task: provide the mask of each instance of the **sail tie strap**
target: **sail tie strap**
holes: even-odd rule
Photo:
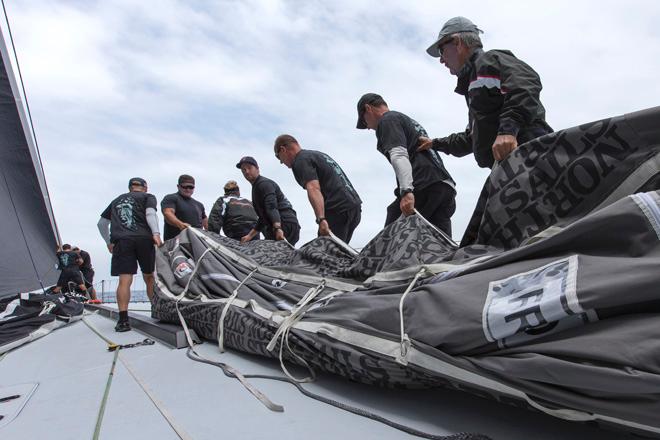
[[[217,332],[218,346],[220,352],[223,353],[224,351],[224,324],[226,316],[231,305],[236,298],[238,294],[240,288],[259,270],[255,268],[246,276],[233,291],[231,296],[228,299],[222,311],[219,319]]]
[[[266,347],[268,351],[272,351],[280,340],[278,357],[283,371],[290,379],[296,382],[310,382],[314,380],[316,376],[313,370],[306,361],[292,350],[289,344],[289,333],[291,328],[302,319],[310,304],[325,288],[325,280],[323,280],[316,286],[310,288],[294,307],[289,315],[281,322],[272,339]],[[285,345],[291,354],[303,365],[309,370],[310,376],[301,379],[294,376],[289,372],[284,363],[283,348]]]
[[[218,363],[218,366],[228,373],[232,375],[254,396],[265,406],[272,411],[277,412],[283,412],[284,408],[280,405],[274,403],[262,392],[250,383],[239,371],[225,363]],[[202,259],[213,248],[208,248],[200,257],[197,261],[189,279],[182,293],[176,298],[175,307],[178,317],[183,329],[189,346],[189,350],[201,359],[206,359],[195,350],[195,345],[186,322],[179,308],[179,304],[186,294],[194,276],[196,275]]]
[[[423,266],[417,273],[401,297],[399,304],[400,328],[400,335],[401,339],[400,348],[400,352],[395,361],[403,365],[408,365],[408,355],[411,344],[411,340],[405,330],[403,308],[405,299],[412,290],[418,280],[428,270]]]

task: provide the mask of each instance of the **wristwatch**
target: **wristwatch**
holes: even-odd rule
[[[405,188],[400,190],[400,196],[403,197],[408,194],[411,193],[413,193],[413,189],[411,188]]]
[[[326,221],[328,220],[324,217],[321,217],[316,219],[316,223],[320,225],[320,224],[322,221]]]

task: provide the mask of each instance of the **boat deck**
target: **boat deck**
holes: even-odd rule
[[[270,412],[236,380],[226,377],[219,368],[190,360],[185,349],[171,349],[157,342],[150,346],[141,346],[120,351],[100,430],[100,439],[210,439],[225,438],[256,439],[285,437],[289,439],[334,439],[338,438],[391,439],[413,437],[378,422],[352,414],[304,396],[290,384],[268,380],[249,380],[274,402],[284,406],[284,413]],[[31,384],[38,385],[15,419],[0,421],[0,438],[5,439],[51,438],[76,439],[92,438],[114,355],[107,351],[107,344],[84,323],[79,321],[8,353],[0,362],[0,393],[21,384],[28,390]],[[479,432],[494,439],[576,439],[595,438],[602,440],[635,438],[629,435],[565,421],[452,390],[399,390],[383,389],[349,382],[339,377],[321,375],[315,383],[303,385],[308,390],[372,412],[416,429],[439,435],[446,435],[458,432]],[[210,359],[227,363],[245,374],[282,375],[278,361],[231,351],[221,354],[213,343],[206,342],[196,348],[199,353]],[[96,314],[86,314],[86,320],[108,339],[121,344],[140,342],[146,336],[136,331],[114,333],[114,321]],[[131,304],[132,314],[147,307]]]

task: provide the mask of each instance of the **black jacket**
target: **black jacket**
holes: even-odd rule
[[[256,224],[258,217],[250,200],[234,195],[226,195],[217,199],[210,212],[208,220],[208,227],[209,231],[219,233],[222,228],[226,236],[232,238],[239,239],[252,229]]]
[[[274,238],[274,232],[272,228],[273,223],[292,223],[298,225],[296,213],[291,204],[274,181],[263,176],[259,176],[252,185],[252,197],[253,205],[258,216],[258,220],[255,229],[263,233],[268,240]]]
[[[542,85],[538,74],[528,65],[514,56],[509,50],[491,50],[487,52],[477,49],[459,72],[457,85],[455,92],[465,96],[469,111],[469,125],[465,132],[453,134],[446,137],[433,140],[433,148],[448,154],[461,157],[473,152],[479,167],[490,168],[494,162],[492,146],[498,134],[508,134],[516,136],[519,144],[551,132],[551,128],[545,121],[545,110],[540,100]]]

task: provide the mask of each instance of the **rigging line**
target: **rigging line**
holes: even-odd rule
[[[181,428],[177,425],[174,419],[164,407],[162,403],[150,392],[148,388],[131,369],[123,357],[118,357],[121,350],[117,349],[114,352],[113,362],[108,381],[97,419],[97,423],[94,434],[93,440],[97,440],[100,433],[101,424],[110,387],[114,373],[117,357],[121,361],[129,373],[142,389],[154,405],[181,440],[191,440],[191,437]],[[83,316],[82,320],[89,329],[107,343],[109,347],[121,347],[102,334],[90,323]],[[94,315],[97,313],[86,313],[85,314]]]
[[[98,440],[100,435],[101,427],[104,414],[113,378],[117,360],[119,353],[119,349],[114,352],[113,360],[106,384],[102,400],[99,409],[93,435],[93,440]]]
[[[123,356],[120,356],[119,359],[133,378],[138,384],[149,398],[177,435],[182,440],[192,440],[192,437],[180,427],[176,423],[173,417],[156,397],[145,383],[137,375]]]
[[[21,233],[26,246],[26,249],[33,267],[35,274],[43,292],[45,295],[46,290],[40,275],[36,266],[36,264],[26,237],[25,232],[21,223],[11,190],[7,179],[6,174],[3,169],[2,173],[10,200],[14,210]]]
[[[58,226],[53,212],[52,211],[52,205],[50,202],[50,194],[46,180],[42,160],[40,154],[38,143],[29,105],[28,99],[23,80],[19,62],[10,25],[8,16],[5,5],[5,1],[1,0],[6,23],[15,60],[26,106],[28,118],[30,123],[30,129],[32,133],[35,144],[35,148],[37,155],[41,172],[44,177],[43,181],[48,199],[48,204],[51,208],[53,225],[55,229],[56,239],[57,244],[61,245],[61,239]],[[10,64],[7,68],[11,68]],[[48,206],[45,207],[48,211]]]
[[[462,432],[448,435],[440,435],[428,433],[390,420],[385,417],[371,412],[312,392],[306,389],[299,383],[286,377],[269,375],[255,374],[248,374],[243,377],[251,379],[261,379],[278,381],[288,383],[297,388],[299,392],[305,396],[359,416],[373,420],[414,436],[434,440],[491,440],[488,436],[482,434]],[[212,361],[202,357],[194,357],[193,353],[198,356],[200,355],[189,349],[186,354],[191,360],[215,366],[221,368],[226,376],[233,378],[231,374],[224,370],[221,363]]]

